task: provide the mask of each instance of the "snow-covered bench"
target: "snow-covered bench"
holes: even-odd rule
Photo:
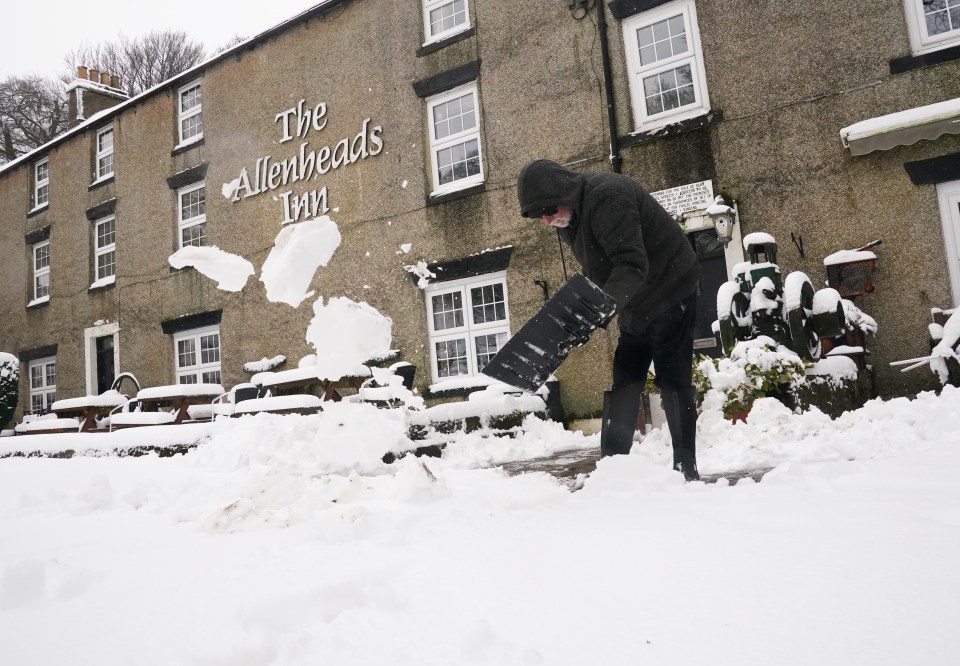
[[[322,400],[317,396],[309,394],[293,394],[295,395],[274,396],[245,400],[237,404],[234,409],[232,415],[238,417],[243,415],[261,413],[265,412],[279,414],[314,414],[322,410]]]
[[[109,417],[109,428],[145,426],[151,425],[178,424],[190,419],[189,410],[190,405],[207,404],[225,393],[221,384],[200,383],[198,384],[182,384],[159,386],[142,389],[137,393],[136,399],[113,410]]]
[[[57,400],[51,406],[51,410],[60,418],[74,418],[80,421],[79,432],[87,432],[94,429],[97,425],[97,419],[107,416],[114,409],[127,403],[129,398],[115,390],[109,390],[98,395],[86,396]]]
[[[30,420],[26,420],[13,428],[16,435],[42,434],[60,433],[71,432],[78,432],[80,428],[80,421],[75,418],[55,418],[41,418]]]

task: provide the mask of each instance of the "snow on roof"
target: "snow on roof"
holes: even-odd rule
[[[877,260],[877,255],[871,251],[857,250],[841,250],[825,257],[823,261],[824,265],[826,266],[844,263],[851,263],[859,261]]]

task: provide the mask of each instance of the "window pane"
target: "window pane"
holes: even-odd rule
[[[477,355],[477,366],[479,372],[496,354],[506,341],[508,337],[506,333],[498,333],[496,334],[477,336],[475,339]]]
[[[180,375],[178,383],[181,384],[198,384],[197,376],[194,374],[181,376]]]
[[[466,339],[457,339],[457,340],[438,342],[435,347],[436,351],[438,372],[438,377],[448,377],[464,375],[468,374],[468,367],[466,353]]]
[[[98,172],[97,174],[98,178],[113,173],[113,156],[112,153],[104,157],[103,157],[98,160]]]
[[[202,373],[202,379],[203,383],[221,384],[221,376],[220,371],[211,371]]]
[[[31,388],[33,389],[42,388],[44,379],[42,366],[31,366],[30,371]]]
[[[200,105],[201,101],[201,89],[199,84],[184,91],[181,94],[181,111],[187,111]]]
[[[465,0],[455,0],[429,12],[430,28],[430,32],[431,36],[450,30],[459,25],[466,23],[466,5]]]
[[[44,398],[42,394],[35,394],[31,396],[31,413],[37,414],[44,411]]]
[[[193,338],[183,339],[178,341],[178,368],[184,368],[196,365],[196,356],[195,341]]]
[[[434,322],[434,330],[440,330],[462,327],[464,323],[462,296],[461,292],[457,291],[432,297],[432,302]]]
[[[181,244],[183,247],[190,246],[203,246],[205,239],[205,223],[200,223],[184,228],[181,235]]]
[[[475,324],[504,320],[506,318],[503,283],[494,284],[471,289],[471,298],[473,319]]]
[[[56,363],[48,363],[45,367],[45,372],[46,386],[56,386]]]
[[[98,136],[98,151],[102,153],[113,149],[113,130],[109,130],[102,133]]]
[[[49,190],[48,185],[44,185],[37,189],[36,201],[36,205],[41,205],[47,203],[49,198],[48,194]]]
[[[181,194],[181,220],[185,221],[205,214],[205,186],[200,188]]]
[[[97,247],[102,248],[115,243],[115,220],[111,219],[100,223],[97,226]]]
[[[115,274],[115,251],[112,250],[97,256],[97,279],[100,279],[111,276]]]
[[[219,334],[211,334],[209,335],[201,336],[200,340],[201,348],[201,363],[209,363],[220,362]]]
[[[475,111],[471,92],[461,97],[433,106],[434,118],[434,127],[435,137],[439,140],[466,130],[476,127]]]
[[[648,26],[638,29],[636,33],[640,52],[640,58],[641,66],[646,66],[689,51],[684,20],[681,14]]]
[[[35,297],[40,298],[49,295],[49,273],[44,273],[44,274],[36,276],[35,281]]]
[[[181,122],[182,134],[182,139],[187,139],[198,135],[202,133],[202,117],[199,113],[186,119]]]
[[[50,246],[48,244],[35,248],[35,268],[38,269],[49,267],[50,263]]]
[[[475,138],[471,140],[436,152],[439,169],[439,181],[441,185],[445,184],[480,174],[479,143]]]

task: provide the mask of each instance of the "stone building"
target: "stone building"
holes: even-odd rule
[[[115,81],[81,70],[71,93],[78,124],[50,143],[0,168],[0,347],[23,361],[21,406],[40,411],[53,399],[100,392],[120,370],[134,373],[144,385],[215,379],[228,386],[248,379],[243,363],[282,354],[293,360],[312,352],[303,335],[312,314],[308,301],[298,308],[268,301],[255,277],[241,293],[227,293],[193,269],[173,270],[167,258],[185,244],[212,244],[261,266],[282,226],[326,213],[339,225],[343,243],[311,284],[317,295],[365,301],[394,320],[394,347],[417,368],[419,390],[452,376],[471,375],[578,267],[550,232],[519,217],[515,185],[519,169],[532,158],[550,158],[578,170],[621,170],[681,212],[704,267],[698,347],[710,352],[716,289],[744,254],[736,241],[723,249],[702,210],[720,192],[738,209],[735,239],[751,231],[767,231],[779,239],[783,271],[802,270],[821,286],[824,255],[883,238],[875,292],[857,302],[881,327],[872,349],[878,389],[884,395],[905,394],[935,385],[925,373],[900,374],[886,363],[926,353],[929,307],[954,307],[960,295],[960,4],[944,0],[839,0],[829,3],[743,2],[739,0],[530,0],[509,4],[472,0],[329,0],[134,98],[122,100]],[[558,373],[563,404],[571,417],[598,413],[617,335],[611,329],[574,352]],[[439,276],[424,290],[405,267],[422,261]],[[488,317],[471,314],[480,305],[494,305]]]

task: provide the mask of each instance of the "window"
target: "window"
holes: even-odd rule
[[[174,345],[176,380],[177,384],[187,384],[208,383],[221,384],[220,341],[219,326],[214,326],[206,328],[187,331],[174,335]]]
[[[425,43],[431,43],[466,30],[470,25],[467,0],[423,0],[424,11]]]
[[[501,273],[431,285],[426,291],[431,357],[434,382],[453,377],[476,375],[493,357],[510,336],[509,319],[505,274]]]
[[[49,297],[50,263],[51,259],[50,254],[50,241],[43,241],[32,246],[33,264],[33,298],[35,302],[42,299],[47,300]]]
[[[35,414],[40,414],[48,412],[51,406],[56,400],[56,357],[50,357],[29,362],[29,375],[30,413]]]
[[[922,53],[960,44],[960,0],[905,0],[908,26],[910,30],[911,44],[914,53]]]
[[[470,84],[431,98],[428,102],[428,116],[432,162],[433,194],[440,194],[461,189],[483,182],[483,175],[480,150],[480,132],[476,84]]]
[[[115,276],[116,252],[116,229],[114,216],[110,216],[97,221],[95,225],[94,253],[95,281],[100,282]]]
[[[646,131],[701,115],[709,109],[709,105],[694,0],[677,0],[655,9],[635,15],[623,22],[632,104],[636,129]]]
[[[49,204],[49,164],[48,159],[44,159],[34,165],[34,209],[40,208]]]
[[[201,85],[199,80],[178,89],[178,109],[179,143],[183,144],[192,142],[202,138],[203,132],[201,109]]]
[[[179,247],[194,246],[205,246],[205,187],[203,183],[199,183],[182,188],[178,192],[178,225]]]
[[[960,180],[950,182],[938,183],[936,187],[940,208],[951,287],[953,302],[953,307],[960,307]]]
[[[96,175],[95,180],[100,180],[106,178],[114,173],[113,146],[113,128],[108,128],[98,132],[96,138]]]

